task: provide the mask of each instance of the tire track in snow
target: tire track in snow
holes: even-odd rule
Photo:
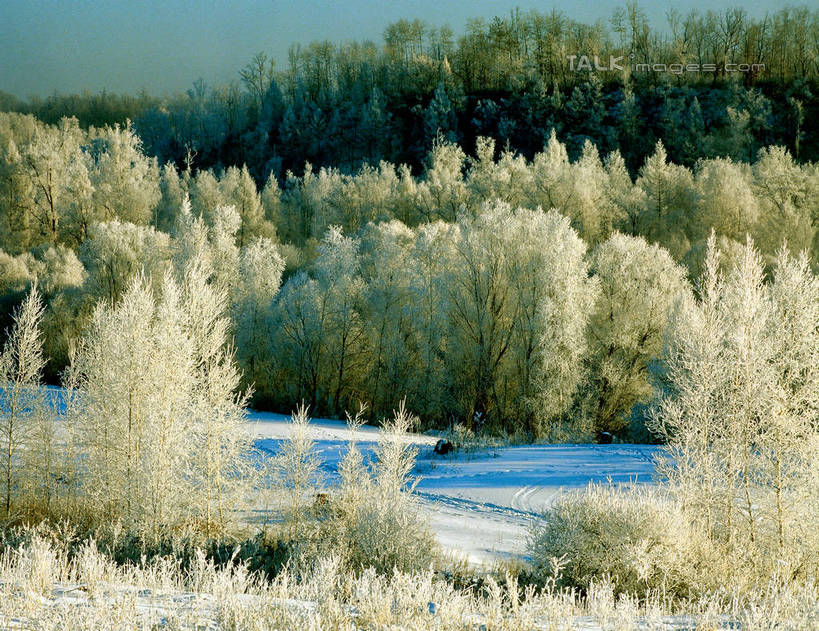
[[[406,441],[421,449],[414,474],[421,478],[414,492],[422,511],[428,516],[430,526],[441,546],[476,562],[483,563],[525,554],[528,525],[563,493],[583,487],[591,481],[604,482],[609,479],[618,484],[635,480],[650,481],[656,447],[636,445],[544,445],[540,444],[511,446],[467,454],[459,453],[443,458],[432,453],[435,437],[408,434]],[[338,465],[347,449],[349,434],[343,422],[318,419],[310,424],[326,482],[330,487],[338,483]],[[259,447],[269,456],[273,456],[289,433],[287,419],[278,415],[254,414],[249,426]],[[371,456],[378,435],[376,428],[367,428],[358,435],[359,445],[367,458]]]
[[[445,506],[465,514],[473,514],[496,515],[502,518],[517,517],[515,518],[530,519],[536,517],[536,513],[515,507],[505,506],[496,504],[489,502],[483,502],[434,493],[415,491],[414,495],[426,502],[441,506]]]
[[[583,488],[590,482],[604,483],[609,480],[616,484],[650,481],[654,469],[653,460],[656,449],[648,446],[632,445],[527,445],[493,450],[491,454],[472,454],[437,460],[433,457],[420,461],[418,472],[422,477],[421,486],[415,492],[419,498],[441,545],[464,553],[471,561],[482,562],[525,555],[526,535],[530,524],[563,493]]]

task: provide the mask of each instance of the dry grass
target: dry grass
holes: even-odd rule
[[[800,629],[817,628],[819,591],[815,585],[773,588],[741,597],[730,593],[714,593],[694,601],[685,601],[672,606],[660,593],[651,593],[646,600],[615,594],[615,585],[609,581],[592,582],[583,598],[575,591],[559,589],[552,580],[541,589],[519,587],[511,575],[501,583],[487,577],[480,589],[457,589],[432,571],[384,576],[370,570],[349,574],[340,558],[331,556],[317,561],[310,572],[297,581],[287,570],[268,582],[249,572],[242,563],[219,568],[201,552],[186,570],[176,560],[160,557],[135,565],[116,565],[89,543],[71,560],[47,539],[35,534],[26,544],[5,550],[0,560],[0,628],[39,629],[347,629],[523,630],[528,629],[659,629],[682,628],[714,629],[739,624],[741,629]]]

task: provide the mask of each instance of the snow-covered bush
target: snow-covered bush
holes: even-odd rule
[[[333,517],[328,525],[330,536],[344,553],[350,566],[356,570],[371,567],[380,573],[391,574],[395,568],[402,572],[416,572],[428,569],[433,560],[436,547],[435,541],[419,511],[411,492],[415,484],[409,477],[418,451],[407,441],[407,433],[417,420],[410,416],[402,404],[382,430],[371,470],[365,464],[356,446],[353,442],[341,465],[342,485],[333,502]]]
[[[816,586],[770,585],[759,591],[743,595],[728,588],[696,599],[671,602],[667,594],[655,593],[645,598],[617,596],[610,581],[596,581],[585,596],[547,586],[544,590],[523,587],[510,575],[499,581],[487,576],[480,587],[458,588],[432,571],[381,575],[372,570],[348,574],[338,554],[320,558],[309,573],[299,578],[286,568],[266,580],[238,558],[223,564],[199,549],[185,564],[168,555],[116,564],[101,546],[83,542],[74,555],[66,554],[63,540],[39,529],[18,532],[10,539],[0,531],[0,622],[4,627],[92,629],[152,628],[185,629],[406,629],[448,631],[484,628],[502,631],[591,628],[623,630],[680,628],[803,629],[815,628],[818,593]]]
[[[306,407],[302,405],[291,416],[289,437],[284,441],[281,449],[272,462],[274,481],[277,490],[283,491],[282,511],[287,531],[287,537],[291,540],[296,540],[304,536],[304,528],[309,518],[309,508],[317,490],[320,477],[320,461],[315,451],[315,442],[310,435],[309,420]]]
[[[349,571],[360,571],[370,567],[380,574],[390,575],[395,569],[404,572],[416,572],[428,569],[434,558],[436,545],[411,493],[413,486],[410,473],[413,469],[417,452],[407,439],[407,432],[416,421],[402,405],[382,429],[372,462],[367,462],[356,444],[356,433],[364,419],[364,408],[354,417],[348,417],[351,434],[348,450],[340,464],[341,484],[335,492],[318,493],[318,463],[313,452],[314,444],[308,434],[306,410],[302,408],[294,415],[292,433],[276,460],[274,478],[284,493],[282,507],[285,520],[286,538],[293,547],[293,568],[301,573],[311,571],[318,558],[330,553],[340,555],[340,560]]]
[[[559,498],[531,528],[529,538],[529,549],[537,573],[543,581],[553,575],[555,566],[560,569],[558,580],[567,586],[588,590],[596,583],[609,579],[615,592],[641,595],[659,588],[670,595],[687,597],[690,590],[697,590],[706,586],[698,583],[711,574],[699,573],[702,560],[711,561],[708,550],[687,522],[679,505],[663,492],[646,487],[617,488],[610,485],[591,484],[586,489],[565,494]]]

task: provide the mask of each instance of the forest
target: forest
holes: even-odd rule
[[[498,145],[532,160],[554,129],[574,160],[589,138],[604,156],[618,148],[633,176],[661,139],[673,162],[692,167],[698,158],[724,156],[752,162],[761,146],[785,145],[797,159],[818,160],[816,130],[808,122],[817,117],[817,9],[808,5],[788,6],[755,19],[741,6],[720,12],[692,10],[684,15],[671,9],[664,24],[653,28],[640,5],[629,1],[610,16],[589,24],[575,21],[562,12],[514,11],[510,15],[470,20],[457,37],[451,27],[404,19],[387,26],[382,41],[294,43],[280,69],[263,51],[252,58],[228,85],[209,86],[200,78],[187,91],[174,95],[90,93],[21,99],[0,91],[0,110],[31,114],[43,122],[57,125],[63,117],[76,117],[82,129],[132,122],[146,152],[163,164],[219,171],[245,164],[260,188],[272,172],[283,183],[288,170],[302,176],[307,162],[315,169],[334,167],[348,174],[383,160],[409,166],[415,176],[424,170],[427,154],[439,133],[473,155],[478,137],[492,137]],[[583,70],[571,55],[599,61],[605,68],[613,56],[625,70]],[[714,71],[680,72],[674,65],[713,66]],[[644,65],[665,66],[667,71],[645,71]]]
[[[5,330],[0,362],[0,570],[29,577],[37,553],[64,582],[127,581],[123,568],[173,590],[206,591],[333,603],[310,614],[326,628],[356,618],[345,607],[371,589],[381,597],[370,628],[442,601],[478,610],[492,628],[542,628],[514,624],[526,602],[539,611],[615,611],[615,601],[642,612],[723,611],[752,629],[751,604],[765,595],[760,620],[815,615],[819,505],[819,153],[819,11],[803,5],[752,19],[743,9],[669,14],[666,29],[652,29],[639,5],[629,2],[606,20],[582,24],[555,10],[472,20],[458,37],[447,27],[403,19],[386,27],[383,41],[293,45],[284,70],[260,52],[225,86],[207,86],[201,79],[180,95],[83,93],[22,100],[0,92],[0,330]],[[524,562],[478,577],[439,551],[417,508],[415,438],[425,432],[476,447],[607,441],[658,445],[656,489],[593,486],[554,499],[530,528]],[[349,421],[350,445],[338,466],[339,489],[326,493],[310,416]],[[292,415],[291,434],[270,460],[244,429],[248,409]],[[628,59],[625,70],[570,70],[568,55]],[[355,441],[365,423],[383,428],[371,458]],[[714,65],[706,72],[664,71],[679,64]],[[461,609],[444,627],[469,629]],[[257,531],[245,520],[254,511],[267,515]]]
[[[24,114],[1,114],[0,133],[3,137],[0,284],[8,313],[36,280],[48,306],[43,318],[49,382],[54,382],[68,363],[72,342],[87,326],[98,301],[117,302],[137,272],[158,286],[167,273],[198,252],[207,258],[213,280],[228,295],[232,333],[245,387],[252,386],[254,406],[288,412],[304,400],[318,414],[340,416],[363,401],[376,419],[405,399],[430,428],[477,421],[496,432],[542,437],[569,424],[582,431],[641,432],[646,404],[657,384],[654,368],[673,307],[702,274],[708,238],[713,234],[728,261],[739,257],[747,237],[754,241],[770,273],[781,248],[806,255],[815,270],[819,254],[819,171],[814,163],[796,161],[785,146],[762,147],[751,164],[728,156],[699,159],[693,169],[673,162],[660,140],[633,178],[618,150],[603,157],[589,140],[574,161],[554,131],[531,161],[481,136],[474,157],[440,135],[433,143],[422,175],[384,161],[349,175],[329,167],[288,175],[282,185],[272,174],[259,189],[246,166],[181,171],[146,154],[132,126],[83,129],[70,118],[53,127]]]

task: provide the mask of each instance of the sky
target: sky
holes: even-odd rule
[[[562,0],[555,2],[527,0],[301,0],[0,0],[0,89],[21,98],[61,93],[110,91],[136,93],[143,89],[154,95],[182,92],[201,77],[210,85],[221,85],[238,78],[238,71],[260,50],[277,60],[277,68],[284,69],[290,44],[329,39],[334,42],[368,39],[380,43],[385,26],[401,18],[419,18],[435,26],[449,24],[457,34],[462,33],[468,18],[507,15],[516,7],[550,12],[554,7],[573,19],[588,22],[609,19],[616,7],[625,5],[624,0]],[[683,14],[693,8],[718,10],[743,5],[754,18],[781,7],[781,0],[675,0],[674,7]],[[645,1],[641,4],[654,27],[664,27],[670,0]]]

